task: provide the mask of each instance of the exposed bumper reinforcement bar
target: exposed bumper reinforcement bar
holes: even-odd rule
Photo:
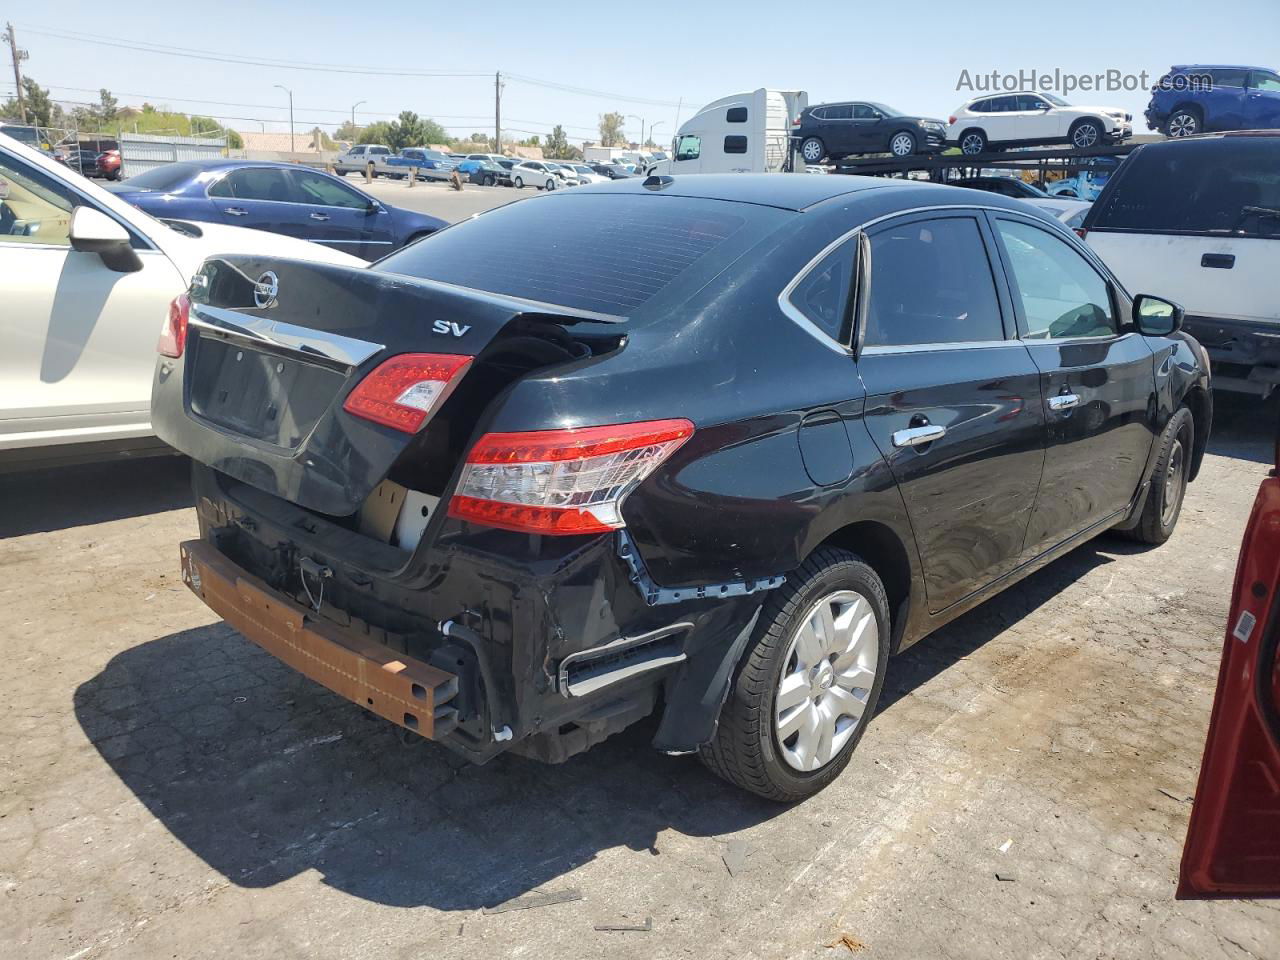
[[[308,617],[308,612],[226,558],[207,542],[194,540],[180,544],[182,578],[185,584],[232,627],[284,663],[328,689],[394,723],[430,739],[441,739],[457,725],[456,710],[448,703],[458,692],[458,677],[398,652],[383,644]]]

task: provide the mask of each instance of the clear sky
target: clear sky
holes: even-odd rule
[[[298,129],[339,124],[358,100],[357,121],[389,119],[405,108],[437,119],[453,133],[493,132],[494,71],[511,74],[503,93],[504,132],[544,135],[559,122],[572,139],[593,138],[599,113],[615,110],[629,115],[627,134],[638,139],[641,116],[662,142],[702,104],[722,96],[759,87],[808,90],[811,102],[856,98],[883,101],[903,111],[943,117],[972,94],[956,89],[962,71],[977,74],[1062,71],[1077,74],[1149,72],[1152,82],[1174,63],[1238,63],[1280,67],[1280,0],[1203,0],[962,3],[930,0],[827,3],[690,0],[684,3],[518,0],[331,2],[282,3],[271,0],[190,3],[183,0],[111,3],[62,0],[0,7],[0,21],[12,19],[20,44],[31,54],[23,69],[62,101],[95,100],[98,87],[107,86],[124,105],[155,104],[218,117],[235,130],[288,130],[287,98],[275,83],[293,88]],[[1067,94],[1072,103],[1115,105],[1134,113],[1136,132],[1146,132],[1141,116],[1147,92]],[[13,94],[7,51],[1,51],[0,97]],[[305,69],[260,61],[328,65]],[[195,55],[254,61],[258,64],[201,59]]]

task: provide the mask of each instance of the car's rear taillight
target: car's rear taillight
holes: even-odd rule
[[[482,436],[469,453],[449,508],[449,515],[483,525],[521,532],[563,535],[602,533],[625,526],[620,508],[627,496],[694,433],[694,425],[684,418],[615,425],[514,433],[492,433]]]
[[[185,347],[189,319],[190,299],[186,292],[180,294],[170,303],[157,345],[157,352],[163,356],[174,358],[181,357]]]
[[[1086,239],[1087,231],[1084,227],[1078,227],[1073,230],[1081,240]]]
[[[948,125],[955,125],[957,121],[956,116],[952,115],[948,117]]]
[[[474,357],[461,355],[435,354],[402,354],[386,360],[365,377],[346,398],[343,407],[348,413],[409,433],[415,433],[442,404]]]

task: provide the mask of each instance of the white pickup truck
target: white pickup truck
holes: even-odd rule
[[[359,144],[353,146],[334,160],[334,170],[339,175],[345,175],[349,173],[364,174],[368,163],[374,162],[374,176],[389,176],[392,172],[388,169],[387,162],[394,155],[394,151],[388,146],[380,144]]]

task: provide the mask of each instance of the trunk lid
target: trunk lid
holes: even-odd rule
[[[512,320],[530,310],[523,301],[365,269],[260,257],[219,257],[205,262],[192,284],[190,319],[185,349],[180,360],[159,359],[153,391],[153,420],[158,435],[175,448],[223,473],[312,510],[340,517],[356,512],[410,444],[422,446],[437,419],[466,419],[453,432],[469,435],[479,414],[472,396],[469,416],[459,418],[451,396],[419,433],[411,434],[353,415],[342,408],[346,397],[377,364],[400,353],[427,353],[479,357]],[[434,437],[440,456],[448,456],[448,443]]]

